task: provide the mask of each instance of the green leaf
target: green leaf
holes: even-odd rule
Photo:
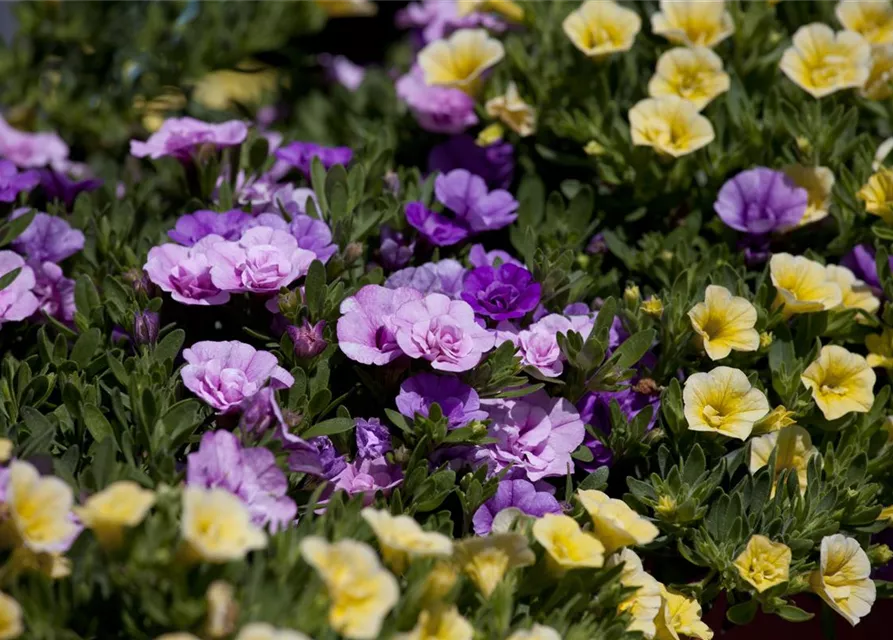
[[[70,358],[81,367],[86,367],[92,358],[102,340],[102,334],[99,328],[91,328],[79,336],[71,351]]]
[[[185,331],[181,329],[175,329],[165,336],[156,346],[152,355],[157,362],[162,363],[168,360],[173,361],[179,353],[185,340]]]
[[[18,453],[20,458],[26,458],[31,455],[48,452],[55,435],[56,427],[48,418],[32,407],[23,407],[21,411],[24,422],[29,431],[29,435]]]
[[[327,291],[326,284],[326,272],[325,267],[322,262],[318,260],[314,260],[311,264],[308,270],[305,281],[305,291],[304,293],[307,306],[310,311],[311,319],[316,320],[322,313]]]
[[[785,605],[778,608],[775,613],[785,620],[791,622],[804,622],[813,618],[814,614],[801,609],[795,606],[789,605]]]
[[[727,619],[731,622],[738,625],[745,625],[752,621],[758,609],[758,601],[753,599],[735,605],[729,608],[726,613]]]
[[[97,406],[91,403],[87,403],[84,407],[84,421],[88,430],[96,442],[100,442],[107,437],[114,437],[114,432],[112,426],[108,420],[99,409]]]
[[[578,490],[603,490],[607,485],[609,474],[609,468],[606,466],[602,466],[595,471],[589,474],[579,485]]]
[[[353,419],[336,417],[321,422],[314,425],[305,432],[301,434],[303,438],[307,439],[320,436],[331,435],[347,431],[355,425]]]
[[[21,235],[30,225],[36,215],[37,211],[33,209],[26,213],[15,218],[9,218],[0,228],[0,247],[8,245]]]
[[[75,298],[76,308],[78,312],[88,319],[91,317],[93,310],[101,308],[101,300],[95,285],[88,275],[82,274],[77,280],[75,286]]]
[[[8,272],[1,277],[0,278],[0,291],[7,288],[11,284],[12,284],[21,272],[22,268],[18,267]]]

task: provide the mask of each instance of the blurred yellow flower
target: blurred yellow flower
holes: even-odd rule
[[[859,33],[872,45],[893,44],[893,4],[888,0],[841,0],[836,7],[835,12],[838,19],[845,29]]]
[[[242,559],[251,551],[266,547],[267,541],[266,534],[258,527],[251,522],[251,517],[243,502],[234,495],[221,488],[204,489],[196,486],[188,486],[183,490],[181,524],[181,534],[191,555],[206,562],[223,563]]]
[[[656,640],[679,640],[680,635],[705,640],[712,640],[713,633],[701,619],[701,606],[697,600],[688,598],[681,594],[667,590],[664,586],[660,585],[661,589],[662,603],[660,611],[655,620],[657,632],[655,636]]]
[[[869,613],[875,601],[876,595],[875,585],[870,576],[871,567],[867,555],[856,540],[839,534],[824,537],[821,543],[819,567],[810,574],[810,586],[830,607],[845,618],[854,626]]]
[[[381,547],[383,560],[397,573],[402,573],[406,568],[410,559],[419,557],[442,556],[449,557],[453,550],[452,540],[442,534],[423,530],[415,519],[407,515],[392,516],[389,512],[368,507],[360,511],[363,518],[374,532]]]
[[[893,96],[893,45],[877,45],[872,47],[871,60],[871,69],[868,77],[860,93],[863,97],[878,101],[887,100]]]
[[[857,192],[857,197],[865,203],[866,211],[880,217],[888,224],[893,225],[893,168],[883,168],[869,178],[868,182]]]
[[[704,302],[696,304],[688,313],[692,327],[699,337],[708,356],[715,361],[726,357],[733,351],[756,351],[760,345],[759,333],[754,329],[757,319],[757,312],[754,306],[743,297],[733,296],[729,290],[724,287],[710,284],[706,289]]]
[[[20,637],[24,631],[24,625],[22,619],[22,608],[16,600],[7,594],[0,592],[0,640],[10,640]]]
[[[741,578],[750,584],[760,593],[789,579],[789,572],[792,555],[791,549],[783,543],[777,543],[762,535],[752,535],[745,548],[735,560],[734,564]]]
[[[648,84],[648,95],[655,98],[672,95],[685,99],[693,103],[698,110],[702,110],[715,98],[729,89],[730,81],[728,74],[724,72],[722,59],[711,50],[705,47],[690,48],[678,47],[664,52],[658,60],[655,73]]]
[[[632,141],[635,146],[652,146],[658,153],[677,158],[693,152],[705,146],[714,140],[715,134],[711,124],[697,109],[691,102],[675,96],[667,96],[659,98],[651,98],[640,101],[630,109],[629,114]]]
[[[504,58],[504,46],[497,40],[490,37],[485,29],[459,29],[447,38],[431,42],[418,53],[417,61],[423,72],[426,84],[452,87],[460,89],[468,93],[475,93],[479,86],[485,71]]]
[[[871,334],[865,337],[865,344],[869,352],[866,358],[869,366],[873,368],[883,368],[893,372],[893,328],[885,327],[880,334]]]
[[[813,398],[826,419],[834,420],[852,412],[862,413],[869,411],[874,401],[873,389],[876,379],[876,375],[863,356],[851,352],[837,345],[827,345],[822,348],[818,358],[809,365],[801,376],[802,383],[811,390]]]
[[[767,416],[755,423],[752,435],[759,435],[776,431],[795,424],[794,413],[786,409],[782,404],[771,410]]]
[[[508,570],[534,564],[536,557],[529,547],[526,536],[515,533],[504,533],[481,537],[473,537],[457,543],[455,550],[456,561],[462,569],[471,579],[483,595],[488,598],[503,579]]]
[[[454,587],[459,577],[459,573],[454,563],[448,560],[444,560],[435,563],[425,580],[423,601],[429,603],[436,603],[442,600]]]
[[[193,94],[193,99],[206,108],[216,110],[225,110],[233,108],[235,104],[251,107],[259,105],[265,96],[273,94],[278,86],[278,72],[274,69],[257,63],[247,62],[235,69],[224,69],[211,72],[202,77],[196,84]]]
[[[82,507],[75,507],[74,511],[84,525],[92,530],[101,544],[108,548],[114,548],[120,545],[123,539],[123,531],[125,527],[134,527],[141,523],[155,501],[155,494],[132,481],[120,481],[89,497]]]
[[[611,553],[623,547],[650,543],[659,535],[659,531],[655,525],[634,511],[623,500],[613,499],[603,492],[596,490],[579,490],[578,498],[592,520],[594,532],[605,548],[605,553]]]
[[[562,640],[561,635],[553,628],[545,625],[535,624],[529,629],[517,630],[509,636],[507,640]]]
[[[799,28],[793,38],[792,46],[785,51],[780,62],[780,68],[793,82],[816,98],[821,98],[837,91],[849,88],[861,88],[869,76],[871,64],[871,46],[860,34],[850,31],[835,32],[823,23],[814,23]]]
[[[519,95],[515,82],[510,82],[504,95],[492,98],[486,102],[485,108],[487,113],[490,117],[498,118],[503,123],[522,137],[532,135],[536,128],[536,113],[533,107],[525,102]]]
[[[803,428],[799,426],[790,426],[753,439],[750,444],[750,456],[748,467],[751,474],[755,474],[758,470],[767,465],[772,453],[776,450],[775,473],[775,479],[773,483],[772,495],[774,495],[778,477],[783,470],[793,471],[797,474],[801,494],[806,492],[808,461],[819,452],[812,446],[810,434]]]
[[[866,283],[856,278],[855,274],[846,267],[835,265],[826,265],[826,272],[829,279],[840,287],[842,294],[842,301],[840,306],[845,309],[861,309],[873,315],[880,307],[880,300],[874,296],[871,290]],[[857,316],[856,321],[867,322],[863,316]]]
[[[745,374],[738,369],[721,366],[715,368],[708,373],[696,373],[691,375],[685,383],[683,392],[684,412],[690,430],[718,433],[733,438],[744,440],[751,434],[755,423],[769,413],[769,403],[762,391],[753,387]]]
[[[480,131],[476,139],[477,146],[486,147],[494,143],[502,140],[504,135],[504,129],[500,123],[492,123]]]
[[[584,153],[589,156],[596,156],[603,155],[606,151],[605,147],[599,143],[595,140],[590,140],[584,147]]]
[[[148,132],[153,133],[158,130],[170,115],[185,108],[187,101],[181,90],[176,87],[165,87],[162,93],[148,101],[141,96],[134,97],[133,108],[142,114],[142,125]]]
[[[73,496],[71,488],[60,479],[52,476],[41,477],[36,468],[29,463],[14,459],[10,465],[5,507],[9,514],[6,523],[12,540],[34,553],[52,553],[66,549],[79,530],[72,516]]]
[[[331,18],[344,17],[368,17],[376,14],[378,9],[377,5],[370,0],[315,0],[316,4],[321,7],[326,14]]]
[[[463,17],[479,11],[497,13],[503,17],[514,22],[519,22],[523,21],[524,15],[524,9],[516,3],[510,0],[456,0],[457,13],[458,17]]]
[[[410,632],[397,634],[396,639],[401,640],[472,640],[474,633],[474,628],[458,611],[455,605],[448,608],[442,607],[431,610],[424,610],[420,612],[416,625]]]
[[[614,53],[628,51],[632,46],[636,36],[641,28],[641,19],[635,11],[624,7],[611,0],[587,0],[577,9],[571,12],[562,23],[564,32],[574,45],[578,49],[588,57],[595,59],[602,59]]]
[[[839,305],[842,300],[842,293],[839,285],[829,280],[824,265],[801,256],[795,256],[785,253],[773,254],[770,260],[770,277],[777,291],[776,305],[783,305],[784,315],[789,316],[794,314],[815,312],[830,309]]]
[[[242,627],[234,640],[310,640],[308,636],[300,632],[286,629],[278,629],[268,623],[260,622],[254,622]]]
[[[5,463],[11,458],[13,450],[13,445],[12,441],[7,438],[0,438],[0,463]]]
[[[628,630],[641,632],[646,638],[653,638],[656,633],[655,619],[660,611],[662,603],[661,586],[659,582],[644,570],[641,560],[635,552],[628,548],[624,548],[606,561],[606,567],[611,567],[623,562],[623,567],[620,577],[620,582],[624,587],[637,589],[618,606],[618,612],[628,612],[631,617]]]
[[[155,640],[201,640],[196,636],[190,633],[186,632],[175,632],[171,633],[167,633],[157,637]]]
[[[798,164],[786,165],[782,170],[793,182],[807,191],[808,197],[807,208],[798,226],[802,226],[825,218],[829,213],[832,189],[835,183],[835,178],[831,170],[823,166],[807,166]]]
[[[725,8],[724,0],[660,0],[660,12],[651,15],[652,31],[675,44],[690,46],[714,47],[735,32],[731,15]]]
[[[534,537],[547,552],[551,561],[561,569],[582,568],[598,568],[604,565],[604,545],[595,537],[582,531],[577,522],[567,515],[546,514],[535,522],[532,529]]]

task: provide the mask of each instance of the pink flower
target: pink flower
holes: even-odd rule
[[[208,145],[220,148],[240,145],[247,137],[247,127],[242,121],[232,120],[217,124],[207,123],[191,117],[166,119],[158,131],[153,134],[144,142],[136,140],[130,140],[131,155],[139,158],[148,157],[154,159],[169,156],[185,161],[199,146]]]
[[[564,358],[557,341],[557,333],[567,334],[571,331],[579,332],[585,341],[594,326],[594,319],[587,315],[566,316],[558,314],[551,314],[544,317],[524,330],[520,330],[514,325],[508,322],[502,322],[497,326],[496,337],[498,345],[507,340],[515,344],[522,359],[522,365],[535,367],[542,375],[549,377],[559,377],[563,372]]]
[[[48,132],[29,133],[20,131],[10,125],[0,116],[0,156],[13,162],[20,167],[27,168],[35,168],[50,165],[61,165],[67,159],[69,152],[67,145],[56,133]]]
[[[474,99],[459,89],[447,87],[426,85],[421,68],[416,65],[409,72],[397,80],[395,87],[397,96],[407,104],[421,127],[428,131],[436,133],[457,134],[478,123]]]
[[[24,320],[33,314],[39,307],[39,301],[33,292],[36,282],[35,274],[31,268],[25,264],[25,260],[14,251],[0,251],[0,276],[5,275],[16,269],[22,269],[10,284],[0,291],[0,325],[6,322]]]
[[[399,466],[389,463],[384,456],[374,458],[368,458],[358,459],[350,463],[332,480],[335,490],[342,490],[351,495],[363,494],[367,504],[371,502],[376,492],[381,491],[386,494],[393,488],[403,481],[402,472]]]
[[[263,226],[246,230],[237,242],[224,241],[213,243],[207,257],[212,263],[210,272],[212,283],[222,291],[239,292],[274,293],[306,274],[311,263],[316,257],[315,253],[298,247],[298,240],[287,232]]]
[[[170,292],[173,299],[184,304],[195,305],[219,305],[228,302],[230,295],[212,282],[211,273],[212,265],[207,256],[208,247],[224,240],[220,236],[210,235],[203,238],[192,247],[186,247],[176,244],[169,243],[150,249],[144,269],[152,282],[165,291]]]
[[[404,353],[413,358],[423,358],[431,362],[432,367],[439,370],[459,372],[469,370],[479,363],[484,353],[493,348],[495,337],[475,322],[473,309],[465,301],[453,300],[442,294],[433,293],[421,300],[406,303],[398,309],[395,315],[397,344]]]
[[[35,268],[36,284],[33,291],[39,302],[41,311],[65,324],[72,324],[76,310],[74,297],[75,281],[64,276],[61,268],[53,262],[45,262]]]
[[[422,299],[422,294],[415,289],[407,288],[388,289],[377,285],[367,285],[360,289],[355,295],[345,299],[341,304],[340,310],[343,315],[339,318],[336,329],[339,347],[343,353],[353,360],[365,364],[384,365],[398,358],[402,353],[395,338],[394,312],[405,303]]]

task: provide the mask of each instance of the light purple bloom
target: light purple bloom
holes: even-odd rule
[[[422,298],[422,294],[414,289],[408,288],[390,289],[376,285],[366,285],[353,296],[347,298],[341,303],[340,310],[342,314],[338,321],[336,330],[340,350],[351,359],[364,364],[384,365],[403,355],[395,337],[394,313],[405,304]]]
[[[8,124],[4,119],[0,116],[0,156],[15,163],[18,167],[29,168],[35,168],[60,164],[67,159],[69,152],[67,145],[56,133],[48,132],[31,133],[19,131]]]
[[[406,204],[405,211],[407,222],[419,232],[427,241],[436,246],[449,246],[459,243],[468,237],[469,231],[465,225],[446,216],[429,209],[421,202],[415,201]]]
[[[297,513],[297,504],[287,496],[288,482],[284,473],[278,467],[273,453],[264,447],[244,448],[232,433],[225,431],[214,431],[203,434],[198,451],[191,453],[187,456],[186,485],[210,488],[217,487],[225,489],[238,497],[247,507],[254,523],[260,526],[269,526],[272,531],[281,530],[293,522]]]
[[[425,372],[421,372],[409,378],[402,383],[395,401],[400,414],[412,419],[417,414],[428,417],[432,403],[438,403],[451,429],[462,427],[475,420],[480,421],[486,419],[487,413],[480,409],[480,400],[476,391],[455,376],[441,376]]]
[[[350,495],[363,494],[367,504],[371,503],[376,492],[381,491],[386,495],[404,479],[400,465],[390,464],[384,456],[376,458],[359,458],[347,464],[343,470],[333,478],[333,490],[343,490]]]
[[[224,212],[219,212],[207,210],[201,210],[181,216],[177,221],[174,229],[168,232],[170,239],[184,246],[191,247],[203,238],[209,235],[216,235],[226,240],[236,240],[240,238],[247,222],[251,220],[251,216],[240,210],[232,210]]]
[[[19,172],[16,166],[13,162],[6,160],[0,160],[0,202],[5,202],[9,203],[15,201],[19,193],[31,191],[40,181],[40,176],[38,172],[34,170],[28,170]]]
[[[24,320],[33,314],[39,307],[39,302],[33,291],[36,283],[35,274],[31,267],[27,266],[24,259],[13,251],[2,250],[0,254],[0,277],[5,275],[16,269],[21,269],[14,281],[0,291],[0,325],[6,322]]]
[[[245,141],[248,131],[246,124],[237,120],[232,120],[218,124],[209,123],[189,117],[166,119],[160,129],[150,136],[147,141],[130,140],[130,150],[132,155],[139,158],[148,157],[154,159],[171,156],[181,160],[188,160],[193,152],[201,146],[210,145],[218,149],[239,145]]]
[[[560,514],[562,510],[558,501],[554,496],[554,487],[543,481],[533,483],[523,479],[505,479],[500,481],[495,495],[478,508],[473,517],[473,525],[475,534],[479,536],[488,535],[491,531],[494,518],[505,509],[514,508],[529,516],[539,518],[548,513]]]
[[[477,145],[475,139],[467,134],[460,134],[452,137],[433,148],[428,157],[428,170],[432,172],[436,171],[445,174],[457,169],[465,169],[471,173],[482,178],[491,189],[496,188],[507,189],[512,182],[515,164],[513,146],[507,142],[496,142],[484,147]]]
[[[13,243],[14,250],[26,255],[30,264],[38,264],[49,261],[57,263],[83,249],[85,240],[84,234],[80,231],[72,228],[65,219],[38,212],[24,232],[17,237]],[[31,209],[25,208],[16,209],[10,216],[16,218],[27,213]]]
[[[415,241],[410,238],[407,234],[393,230],[391,227],[386,225],[382,227],[380,239],[381,243],[379,252],[382,265],[385,269],[391,270],[403,268],[409,263],[415,250]]]
[[[877,269],[875,251],[869,244],[856,245],[846,256],[841,259],[840,265],[849,268],[855,275],[859,279],[865,282],[877,296],[882,296],[883,292]],[[893,255],[888,259],[891,269],[893,269]]]
[[[377,417],[366,420],[358,417],[355,421],[355,435],[358,451],[357,456],[361,459],[372,459],[381,457],[392,450],[390,433]]]
[[[227,303],[231,295],[221,290],[212,280],[211,275],[212,264],[207,255],[210,245],[223,241],[222,237],[211,235],[205,237],[192,247],[186,247],[170,243],[151,248],[144,269],[150,280],[164,291],[171,293],[173,299],[184,304],[195,305],[218,305]]]
[[[327,147],[311,142],[295,141],[275,151],[275,157],[300,171],[305,177],[309,177],[313,158],[318,157],[326,171],[337,164],[346,165],[352,160],[353,152],[349,147]]]
[[[299,248],[297,240],[289,233],[268,227],[261,226],[248,229],[237,242],[219,241],[211,245],[208,256],[212,263],[210,273],[213,284],[221,290],[233,292],[276,293],[281,287],[287,286],[306,273],[315,256],[313,252]]]
[[[469,252],[468,259],[473,267],[496,266],[497,261],[501,264],[512,264],[523,268],[525,265],[505,251],[497,250],[486,251],[483,245],[479,243],[472,246]]]
[[[392,274],[385,282],[385,287],[392,289],[403,287],[410,287],[424,294],[431,293],[441,293],[453,299],[459,299],[462,289],[463,278],[467,270],[458,261],[451,259],[446,259],[436,262],[425,263],[417,267],[408,267]]]
[[[627,420],[631,420],[649,405],[652,409],[652,414],[646,429],[650,430],[655,426],[660,407],[660,393],[646,394],[640,393],[630,387],[619,391],[600,391],[587,393],[577,405],[582,420],[593,427],[600,433],[607,436],[611,431],[610,404],[615,400]],[[612,452],[604,443],[587,432],[584,444],[593,452],[593,460],[586,463],[579,462],[582,469],[590,472],[612,462]]]
[[[291,325],[285,328],[293,345],[295,354],[298,358],[307,359],[315,357],[324,351],[329,343],[323,338],[323,330],[326,324],[325,320],[321,320],[312,326],[305,317],[300,327]]]
[[[458,89],[440,86],[426,85],[421,68],[416,65],[411,71],[397,80],[396,85],[397,96],[406,103],[420,126],[425,130],[436,133],[457,134],[478,123],[478,119],[475,113],[475,101],[469,95]]]
[[[76,309],[74,295],[75,281],[64,276],[61,268],[53,262],[45,262],[38,266],[34,270],[36,281],[33,291],[39,302],[39,310],[67,325],[72,325]]]
[[[328,225],[323,221],[301,213],[294,216],[289,226],[289,231],[297,240],[300,248],[314,253],[317,259],[324,263],[328,261],[338,250],[338,246],[332,242],[332,234]]]
[[[473,269],[465,275],[463,288],[462,299],[469,303],[476,313],[497,320],[504,320],[523,317],[527,313],[535,308],[540,299],[541,285],[534,281],[531,273],[522,267],[511,264],[504,264],[498,267],[485,266]]]
[[[103,185],[103,180],[91,176],[89,168],[86,164],[66,161],[54,164],[52,168],[40,168],[40,182],[48,200],[60,200],[70,207],[80,193],[96,190]]]
[[[317,198],[313,190],[308,188],[296,188],[290,183],[276,184],[275,188],[272,192],[269,202],[263,210],[279,212],[283,211],[293,218],[307,213],[307,202],[312,201],[317,211],[321,209]]]
[[[758,167],[741,172],[726,182],[720,190],[714,209],[726,225],[736,230],[752,234],[762,234],[795,226],[801,219],[806,210],[808,198],[806,190],[798,186],[782,172],[762,167]]]
[[[327,53],[319,54],[318,59],[320,63],[326,70],[329,76],[332,80],[345,87],[348,91],[355,92],[361,85],[365,77],[366,72],[363,67],[354,63],[342,55],[332,55]]]
[[[414,2],[399,11],[396,16],[396,25],[402,29],[417,29],[420,33],[420,45],[444,38],[457,29],[482,27],[494,33],[502,33],[507,27],[506,23],[496,16],[489,13],[475,11],[460,17],[456,0],[423,0],[419,2]]]
[[[499,229],[512,223],[517,217],[518,203],[510,193],[502,189],[489,190],[484,179],[464,169],[456,169],[445,174],[439,175],[435,181],[435,193],[438,200],[464,222],[471,231],[476,232]]]
[[[266,387],[244,401],[240,408],[239,429],[243,436],[260,436],[273,427],[278,427],[283,421],[282,413],[276,401],[273,389]]]
[[[247,344],[237,341],[202,341],[183,351],[183,356],[188,364],[180,371],[185,386],[220,413],[226,413],[237,409],[242,402],[256,394],[269,382],[275,388],[288,388],[294,383],[294,377],[279,365],[275,355],[266,351],[259,351]]]

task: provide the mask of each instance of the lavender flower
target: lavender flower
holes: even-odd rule
[[[475,139],[465,133],[450,138],[445,142],[433,148],[428,157],[428,170],[432,172],[448,173],[456,169],[464,169],[484,180],[489,188],[507,189],[512,181],[514,173],[514,150],[509,142],[497,142],[483,147],[476,144]]]
[[[289,469],[294,472],[305,473],[330,480],[335,478],[346,469],[347,463],[344,456],[338,454],[330,438],[324,436],[313,438],[305,441],[289,433],[283,428],[283,438],[285,449],[291,452],[288,461]]]
[[[405,208],[406,220],[413,227],[431,244],[437,246],[450,246],[461,242],[468,237],[469,231],[465,225],[446,216],[428,209],[423,203],[415,201],[406,204]]]
[[[396,231],[388,226],[382,227],[380,241],[381,241],[379,253],[382,265],[385,269],[391,270],[403,268],[409,263],[413,255],[415,248],[415,241],[408,237],[408,234]]]
[[[451,259],[445,259],[438,262],[425,263],[417,267],[408,267],[392,274],[385,282],[385,287],[392,289],[403,287],[410,287],[422,293],[441,293],[453,299],[459,299],[462,289],[463,278],[467,270],[458,261]]]
[[[82,232],[72,228],[65,219],[38,212],[25,231],[16,238],[12,246],[18,252],[26,255],[30,264],[39,264],[45,262],[59,262],[83,249],[85,238]],[[16,218],[28,212],[29,208],[21,208],[16,210],[11,214],[11,218]]]
[[[660,393],[641,393],[632,387],[618,391],[599,391],[586,394],[577,405],[582,420],[604,435],[609,435],[611,431],[610,405],[612,401],[616,401],[627,420],[631,420],[648,406],[652,407],[652,414],[646,429],[650,430],[655,426],[660,407]],[[612,463],[612,452],[604,443],[587,432],[584,443],[593,454],[593,460],[587,463],[579,463],[583,469],[590,472],[600,467]]]
[[[355,434],[359,459],[372,459],[381,457],[392,450],[391,439],[388,429],[376,418],[364,419],[358,417],[355,421]]]
[[[309,177],[313,158],[318,157],[326,171],[337,164],[346,165],[352,160],[353,152],[349,147],[326,147],[315,143],[295,141],[275,151],[275,157],[300,171],[305,177]]]
[[[95,190],[103,186],[103,180],[90,176],[88,166],[81,163],[70,162],[66,160],[60,164],[55,165],[51,168],[40,169],[40,183],[48,200],[61,200],[68,207],[72,206],[76,198],[81,193]]]
[[[524,264],[513,257],[508,253],[498,249],[487,252],[482,244],[474,244],[469,251],[468,259],[473,267],[496,266],[498,261],[501,264],[512,264],[523,268]]]
[[[31,133],[19,131],[8,124],[4,119],[0,116],[0,157],[4,158],[23,168],[36,168],[63,163],[67,159],[69,152],[67,145],[57,134],[45,132]]]
[[[185,247],[175,244],[164,244],[150,249],[144,269],[151,281],[164,291],[169,292],[174,300],[187,305],[218,305],[227,303],[231,295],[212,282],[211,274],[212,264],[207,255],[210,246],[224,240],[220,236],[210,235],[202,239],[192,247]]]
[[[297,240],[289,233],[268,227],[262,226],[248,229],[237,242],[219,241],[210,246],[208,257],[212,264],[210,274],[213,284],[222,291],[236,292],[273,293],[307,273],[308,268],[316,256],[313,252],[299,248]]]
[[[496,268],[489,266],[479,267],[470,271],[465,275],[462,299],[469,303],[476,313],[486,316],[495,320],[504,320],[523,317],[526,313],[535,308],[540,299],[541,285],[535,282],[531,273],[522,267],[511,264],[504,264]]]
[[[453,31],[464,28],[484,27],[494,33],[502,33],[507,27],[506,23],[499,18],[489,13],[476,11],[460,16],[456,0],[423,0],[419,2],[414,2],[399,11],[396,16],[396,25],[402,29],[415,29],[419,31],[419,44],[423,45],[450,35]]]
[[[462,427],[476,420],[480,421],[486,419],[487,413],[480,408],[480,400],[476,391],[455,376],[441,376],[423,372],[410,377],[401,384],[399,393],[396,398],[396,406],[401,414],[412,419],[418,414],[428,418],[431,405],[437,402],[447,420],[451,429]]]
[[[336,329],[339,348],[350,359],[364,364],[385,365],[403,354],[395,338],[396,327],[394,317],[396,310],[410,301],[422,299],[422,293],[410,288],[398,288],[393,290],[375,285],[366,285],[353,296],[346,298],[341,304],[340,310],[342,314],[338,321]]]
[[[331,80],[343,86],[350,92],[355,92],[361,85],[365,77],[366,72],[363,67],[354,63],[342,55],[332,55],[327,53],[319,54],[318,59],[321,65],[326,71]]]
[[[296,357],[303,359],[307,359],[314,358],[325,350],[329,343],[323,337],[323,330],[326,323],[322,320],[312,325],[305,319],[300,327],[294,326],[288,326],[286,330],[292,342]]]
[[[782,172],[762,167],[758,167],[740,173],[726,182],[720,190],[714,209],[726,225],[736,230],[756,235],[793,227],[801,220],[806,210],[808,199],[807,191],[797,185]]]
[[[0,278],[17,269],[21,270],[12,282],[0,291],[0,325],[7,322],[24,320],[33,314],[39,307],[39,302],[33,291],[36,285],[34,270],[25,264],[25,260],[14,251],[0,251]]]
[[[420,126],[425,130],[435,133],[457,134],[478,123],[478,119],[475,113],[475,101],[469,95],[458,89],[440,86],[432,86],[425,83],[423,71],[416,65],[396,82],[397,96],[406,103]]]
[[[473,525],[475,534],[479,536],[488,535],[491,531],[494,519],[504,509],[514,508],[527,515],[537,518],[541,517],[547,513],[561,513],[562,509],[554,495],[554,487],[543,481],[532,483],[525,479],[505,480],[500,481],[495,495],[482,505],[473,515]]]
[[[139,158],[148,157],[154,159],[165,157],[174,157],[181,161],[187,161],[199,147],[210,145],[218,149],[240,145],[246,140],[248,129],[242,121],[233,120],[217,124],[208,123],[189,117],[166,119],[160,129],[149,137],[147,141],[130,140],[130,150],[132,155]]]
[[[464,169],[457,169],[437,177],[435,181],[435,193],[438,201],[453,212],[457,217],[465,222],[471,231],[476,232],[499,229],[512,223],[517,217],[518,202],[507,191],[500,189],[489,191],[484,179]]]
[[[877,268],[875,256],[875,251],[869,244],[856,245],[846,256],[841,259],[840,264],[853,272],[857,279],[864,281],[871,289],[874,294],[878,296],[882,296],[883,292]],[[893,257],[889,257],[890,268],[893,269]]]
[[[76,309],[74,295],[75,281],[64,276],[61,268],[53,262],[45,262],[38,266],[35,266],[34,270],[36,281],[33,292],[39,302],[39,310],[67,325],[72,325]]]
[[[148,310],[137,312],[134,316],[132,335],[135,343],[140,345],[147,344],[154,344],[157,339],[159,331],[159,317],[158,313]]]
[[[399,466],[389,462],[383,457],[375,458],[360,458],[346,465],[342,471],[332,479],[334,490],[342,490],[351,495],[363,494],[367,504],[371,503],[375,493],[381,490],[385,495],[402,482],[403,478],[402,470]]]
[[[174,229],[168,232],[170,239],[184,246],[191,247],[203,238],[209,235],[216,235],[226,240],[235,240],[239,239],[247,223],[252,219],[250,215],[240,210],[232,210],[220,213],[208,210],[200,210],[193,213],[181,216],[177,221]]]
[[[294,216],[288,228],[290,233],[297,239],[300,248],[314,253],[317,259],[324,263],[328,261],[338,250],[338,246],[332,242],[332,233],[328,225],[322,220],[300,213]]]
[[[27,170],[20,173],[13,162],[6,160],[0,160],[0,202],[5,202],[9,203],[15,201],[19,193],[31,191],[40,181],[40,176],[38,172],[34,170]]]
[[[557,341],[557,334],[561,333],[566,334],[572,331],[579,332],[585,341],[595,324],[592,315],[568,316],[556,314],[548,314],[524,330],[520,330],[509,322],[502,322],[496,327],[497,345],[507,340],[512,342],[518,349],[523,365],[534,367],[544,376],[557,377],[563,373],[564,358]],[[619,337],[613,334],[611,344],[619,343]],[[616,331],[612,326],[612,332]]]

